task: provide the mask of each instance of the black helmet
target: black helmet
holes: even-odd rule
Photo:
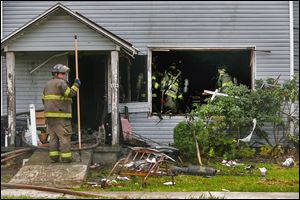
[[[66,66],[61,64],[58,64],[54,66],[51,71],[53,73],[68,73],[70,70],[71,69]]]

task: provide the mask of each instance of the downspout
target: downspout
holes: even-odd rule
[[[3,114],[3,83],[2,79],[3,79],[2,75],[3,73],[3,58],[1,54],[1,117]],[[1,1],[1,41],[3,37],[3,1]]]
[[[292,80],[294,75],[294,27],[293,20],[294,22],[293,11],[293,1],[289,1],[289,25],[290,31],[289,29],[290,35],[290,80]],[[291,121],[289,125],[290,127],[290,134],[293,135],[294,135],[294,131],[293,133],[294,127],[294,125]],[[294,103],[291,102],[291,113],[294,113]]]
[[[294,22],[293,13],[293,1],[289,1],[289,20],[290,36],[290,79],[292,79],[294,75],[294,29],[293,31],[294,27],[293,20]]]

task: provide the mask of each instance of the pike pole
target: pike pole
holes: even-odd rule
[[[80,117],[80,99],[79,90],[78,88],[77,95],[77,111],[78,127],[78,137],[79,151],[80,161],[82,160],[81,157],[81,134]],[[77,39],[77,35],[74,35],[75,47],[75,61],[76,75],[76,79],[79,79],[78,72],[78,56]]]

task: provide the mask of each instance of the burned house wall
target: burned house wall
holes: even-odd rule
[[[61,1],[62,4],[75,11],[85,16],[94,22],[122,38],[130,42],[144,54],[147,54],[148,46],[155,45],[167,46],[204,47],[255,46],[255,79],[271,77],[275,78],[281,73],[280,81],[287,80],[290,78],[289,37],[289,1],[223,1],[219,2],[211,1],[121,1],[94,1],[90,2],[78,1]],[[58,1],[32,1],[29,5],[27,1],[3,1],[3,33],[4,37],[16,30],[32,19],[36,17],[50,7],[54,5]],[[148,108],[147,104],[142,103],[139,111],[143,116],[133,113],[131,118],[143,119],[147,119],[147,115],[145,112]],[[156,132],[156,134],[171,141],[172,134],[170,125],[165,124],[169,131]],[[134,124],[133,129],[150,136],[155,131],[148,131],[147,126],[138,126]],[[60,46],[63,50],[66,47]],[[136,110],[136,106],[131,106]]]

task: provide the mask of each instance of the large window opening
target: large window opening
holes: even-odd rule
[[[252,49],[223,49],[213,50],[209,50],[194,51],[186,50],[152,51],[152,114],[165,114],[169,113],[176,114],[183,114],[190,111],[193,103],[204,103],[204,99],[208,97],[202,94],[204,90],[209,90],[213,91],[218,88],[218,80],[219,78],[218,69],[225,68],[233,83],[246,85],[251,89],[252,73]],[[176,84],[173,85],[170,77],[174,78]],[[165,75],[172,70],[172,76],[167,76]],[[170,91],[168,95],[167,89]]]

